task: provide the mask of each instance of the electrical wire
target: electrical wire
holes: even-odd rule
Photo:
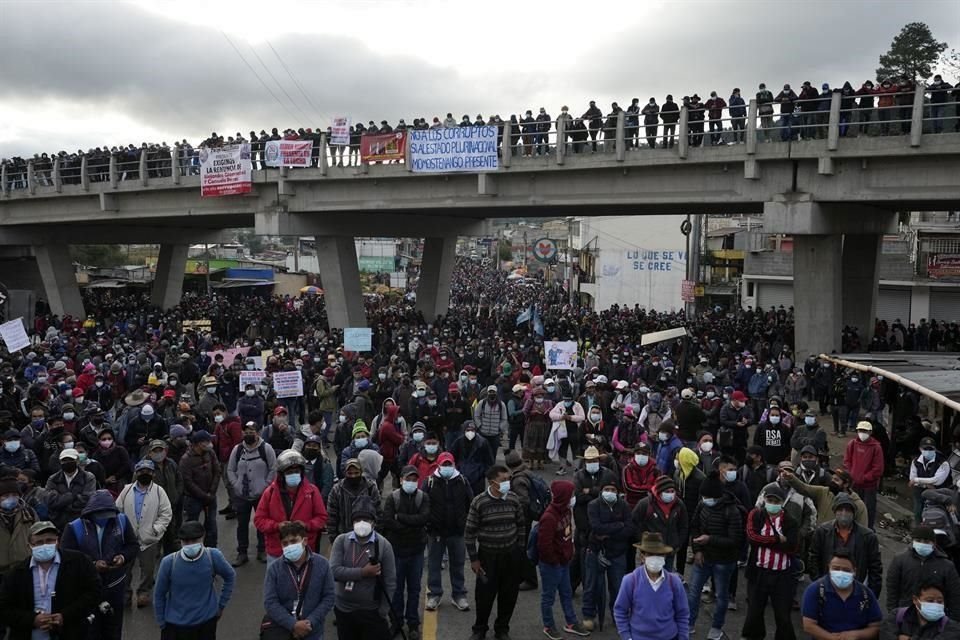
[[[257,53],[252,45],[248,45],[253,54],[287,98],[298,112],[300,113],[303,118],[302,124],[305,125],[309,122],[309,118],[306,114],[294,100],[283,86],[277,79],[272,72],[263,61]]]
[[[286,65],[282,58],[270,42],[266,39],[266,43],[277,59],[284,70],[293,82],[307,103],[320,118],[332,121],[332,119],[327,114],[317,107],[315,103],[311,99],[302,86]]]
[[[296,121],[296,118],[290,109],[283,103],[263,80],[257,72],[244,57],[225,32],[221,30],[220,32],[243,62],[261,84],[280,106],[284,108],[290,116],[292,120]]]

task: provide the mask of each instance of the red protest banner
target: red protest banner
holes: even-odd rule
[[[400,160],[405,158],[406,136],[404,131],[385,134],[362,135],[360,147],[361,161],[366,162]]]

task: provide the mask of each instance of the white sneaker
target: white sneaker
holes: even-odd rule
[[[450,598],[452,603],[458,610],[463,611],[469,611],[470,607],[469,603],[466,597],[461,597],[457,599]]]
[[[425,609],[429,611],[435,611],[437,610],[441,600],[441,596],[428,596],[427,601],[426,599]]]

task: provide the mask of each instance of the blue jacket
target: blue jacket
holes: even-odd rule
[[[208,621],[225,608],[232,594],[235,582],[235,571],[217,548],[205,548],[201,557],[189,561],[180,551],[168,555],[161,560],[153,597],[155,617],[161,629],[168,623],[180,626],[195,626]],[[214,583],[215,576],[221,576],[223,584],[218,597]]]
[[[99,576],[105,590],[115,588],[123,589],[126,567],[136,559],[139,549],[139,545],[136,533],[129,519],[119,517],[113,498],[107,490],[97,490],[91,498],[78,519],[70,522],[64,530],[61,542],[61,548],[83,552],[93,563],[102,560],[110,564],[116,556],[121,555],[124,559],[123,566],[111,568]],[[97,526],[92,517],[94,513],[107,511],[113,512],[103,528],[102,539],[99,539]],[[78,536],[77,531],[83,532]]]
[[[746,116],[745,102],[742,96],[735,96],[731,95],[728,101],[729,113],[731,118],[741,118]]]
[[[765,396],[770,383],[768,378],[768,374],[762,371],[757,370],[750,379],[748,385],[748,393],[751,398],[761,398]]]
[[[665,475],[672,475],[675,469],[675,457],[678,450],[684,446],[682,442],[675,434],[666,442],[657,444],[656,463],[657,468]]]
[[[308,581],[305,587],[301,612],[301,619],[310,620],[313,631],[304,640],[323,640],[325,619],[334,606],[335,596],[333,575],[328,562],[323,556],[307,551],[310,555]],[[291,632],[296,621],[292,614],[297,600],[297,591],[291,578],[291,565],[284,559],[272,563],[267,569],[263,587],[265,612],[272,623]]]
[[[364,450],[371,450],[379,453],[380,449],[379,446],[372,442],[368,442],[367,446],[362,449],[357,448],[351,441],[351,444],[342,450],[339,462],[337,477],[340,478],[344,477],[345,472],[345,468],[347,461],[353,458],[357,458],[360,452]]]

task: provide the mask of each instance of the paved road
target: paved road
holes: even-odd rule
[[[258,636],[259,623],[263,615],[262,598],[262,583],[265,565],[253,560],[238,570],[237,586],[233,598],[219,627],[219,638],[231,640],[255,640]],[[424,618],[423,640],[468,640],[475,617],[473,612],[459,612],[449,602],[450,587],[447,574],[444,578],[446,598],[437,612],[427,612]],[[540,596],[538,591],[521,592],[511,627],[511,634],[514,640],[543,638],[539,610]],[[146,640],[160,637],[150,608],[126,612],[124,638],[131,640]],[[739,638],[746,609],[746,582],[742,575],[737,599],[738,611],[728,613],[725,628],[731,638]],[[902,534],[880,528],[878,532],[885,567],[893,556],[904,548]],[[220,519],[220,547],[229,558],[233,556],[236,527],[235,522]],[[705,638],[713,611],[713,604],[702,605],[696,632],[698,638]],[[904,506],[881,497],[879,512],[894,512],[899,519],[904,513]],[[591,634],[593,638],[613,639],[617,637],[611,620],[605,630]],[[473,607],[474,577],[468,566],[466,572],[471,604]],[[841,449],[846,441],[831,437],[830,444],[834,451]],[[336,627],[328,620],[326,632],[327,638],[336,638]],[[772,638],[774,628],[772,614],[768,611],[768,634]],[[558,602],[554,607],[557,623],[563,620]],[[548,482],[556,477],[551,472],[539,472]],[[800,622],[799,612],[793,612],[799,636]],[[575,604],[579,615],[580,599],[578,590]],[[906,494],[901,486],[901,495]]]

